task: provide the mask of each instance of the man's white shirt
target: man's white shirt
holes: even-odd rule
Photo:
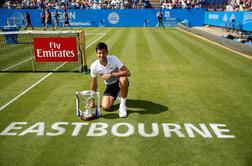
[[[90,68],[91,72],[90,71],[91,76],[95,78],[96,77],[99,75],[101,75],[101,76],[106,73],[118,72],[119,70],[123,65],[121,61],[115,56],[107,56],[107,65],[105,66],[101,65],[98,59],[92,63]],[[114,83],[119,79],[116,77],[112,77],[108,80],[104,80],[105,84],[109,85]]]

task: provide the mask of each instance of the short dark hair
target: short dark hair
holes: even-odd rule
[[[106,44],[102,42],[101,42],[97,44],[96,47],[96,53],[97,51],[98,50],[105,49],[107,53],[108,51],[108,49]]]

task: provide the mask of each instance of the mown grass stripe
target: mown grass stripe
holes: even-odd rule
[[[219,48],[223,48],[228,51],[231,52],[238,54],[239,54],[239,55],[251,60],[252,58],[251,56],[247,55],[231,49],[220,44],[207,39],[198,35],[194,34],[191,33],[181,29],[179,29],[179,30],[192,36],[195,37],[199,38],[205,41],[207,41],[207,42],[219,47]]]
[[[0,76],[1,82],[0,80],[1,94],[2,94],[0,97],[0,105],[3,105],[13,98],[15,96],[20,93],[25,89],[29,87],[30,85],[38,80],[43,76],[46,74],[38,74],[34,75],[33,73],[18,73],[20,74],[12,73],[1,73]]]
[[[177,64],[185,65],[189,63],[188,59],[186,56],[187,52],[184,49],[183,41],[179,40],[175,37],[172,35],[177,32],[175,31],[177,30],[173,30],[171,31],[167,31],[166,33],[158,32],[159,38],[158,40],[160,45],[166,50],[168,56],[172,57],[174,63],[170,63],[172,64],[170,65]]]
[[[123,55],[123,52],[128,49],[128,45],[126,44],[129,39],[129,34],[131,30],[129,29],[124,29],[120,32],[120,36],[119,37],[113,45],[111,46],[110,51],[111,55],[116,55],[121,61],[128,55]]]
[[[174,34],[179,38],[180,38],[186,42],[184,43],[188,43],[188,47],[193,48],[194,48],[193,50],[201,51],[201,54],[194,53],[195,56],[200,55],[204,58],[206,63],[213,65],[214,68],[211,69],[220,69],[222,72],[231,71],[231,73],[241,72],[239,71],[241,71],[241,68],[245,68],[249,69],[249,65],[250,66],[252,65],[247,64],[247,62],[244,63],[232,56],[222,53],[218,50],[218,52],[215,48],[211,47],[208,47],[208,51],[206,52],[205,50],[207,49],[203,49],[200,44],[195,43],[197,44],[191,43],[195,41],[188,40],[188,38],[185,38],[185,35],[181,36],[182,35]],[[246,70],[242,70],[246,72],[246,74],[251,74],[251,72],[247,72]],[[220,63],[225,64],[223,65],[219,65]]]
[[[235,56],[237,54],[229,50],[223,49],[223,48],[213,44],[208,45],[209,42],[202,39],[196,41],[197,37],[191,35],[183,32],[184,35],[183,35],[180,37],[185,39],[184,40],[188,41],[196,46],[201,47],[199,48],[204,48],[204,50],[206,50],[210,48],[211,50],[204,52],[211,53],[213,54],[211,55],[219,58],[223,60],[231,60],[237,63],[245,63],[250,64],[248,63],[250,62],[243,58],[245,57],[238,56]],[[192,37],[196,40],[187,40]],[[211,52],[214,51],[214,53]],[[231,55],[232,55],[234,56],[230,56]]]
[[[163,39],[163,37],[169,37],[166,32],[160,33],[159,33],[155,31],[151,30],[147,30],[146,32],[145,30],[145,37],[147,41],[148,45],[151,49],[149,50],[151,51],[150,55],[152,56],[154,62],[155,61],[161,63],[165,62],[172,63],[174,60],[173,56],[175,52],[176,54],[176,49],[173,49],[175,48],[169,46]],[[160,54],[162,55],[164,56],[160,56]],[[164,46],[166,47],[163,47]]]

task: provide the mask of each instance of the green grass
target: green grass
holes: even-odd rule
[[[74,128],[73,122],[83,122],[75,114],[75,92],[90,88],[90,76],[79,73],[55,73],[39,84],[0,112],[0,132],[13,122],[29,122],[20,130],[10,130],[19,134],[26,129],[39,122],[45,122],[45,136],[37,136],[35,132],[22,136],[0,136],[0,165],[6,166],[23,165],[27,166],[32,165],[130,165],[151,165],[187,165],[198,166],[207,165],[230,166],[244,166],[252,164],[252,84],[252,61],[241,56],[175,29],[157,30],[146,28],[84,28],[86,32],[107,33],[101,40],[108,44],[110,54],[117,55],[121,60],[131,71],[128,105],[129,116],[124,119],[118,118],[118,112],[103,113],[103,117],[90,122],[87,126],[83,126],[78,136],[71,136]],[[0,73],[0,107],[32,85],[48,73]],[[212,138],[204,138],[197,133],[195,138],[190,138],[183,127],[186,122],[197,126],[201,123],[205,124],[210,130],[209,123],[224,124],[236,138],[229,139],[217,138],[211,130]],[[134,133],[128,137],[116,137],[111,132],[112,126],[118,123],[128,123],[134,126]],[[180,139],[174,132],[170,138],[165,137],[162,128],[162,123],[175,123],[182,126],[181,130],[186,137]],[[90,137],[86,136],[91,123],[107,123],[109,127],[105,136]],[[159,131],[158,136],[149,138],[141,136],[138,132],[138,123],[144,123],[146,132],[151,134],[151,123],[158,123]],[[65,126],[65,134],[58,136],[46,136],[46,132],[55,132],[50,126],[57,122],[66,122],[70,124]],[[96,59],[95,44],[87,48],[87,60],[89,64]],[[93,42],[98,36],[87,35],[87,45]],[[104,91],[103,81],[99,77],[99,91]],[[123,133],[127,130],[122,126],[118,131]],[[113,109],[118,109],[118,100]]]

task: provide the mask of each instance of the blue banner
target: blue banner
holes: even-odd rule
[[[139,27],[148,26],[152,27],[156,26],[157,22],[157,13],[160,11],[157,9],[133,9],[117,10],[107,9],[95,10],[73,9],[67,10],[70,19],[69,21],[72,26],[81,27]],[[164,18],[164,22],[166,25],[187,19],[190,23],[190,26],[200,26],[204,25],[204,15],[205,9],[174,9],[170,10],[162,10]],[[12,27],[15,19],[17,26],[24,27],[25,23],[24,16],[25,11],[30,13],[32,25],[35,27],[42,27],[43,25],[41,22],[40,15],[42,11],[37,9],[29,10],[12,10],[2,9],[0,12],[1,17],[0,22],[1,26],[7,26],[7,20],[8,18]],[[63,9],[58,11],[59,15],[60,25],[62,28],[63,22]],[[55,11],[51,10],[52,17],[52,21],[54,24],[54,12]]]
[[[205,12],[205,24],[215,26],[224,27],[228,25],[233,24],[234,28],[242,29],[243,30],[248,31],[252,31],[252,12],[223,12],[217,11],[219,12]]]
[[[248,31],[252,31],[252,12],[244,12],[243,19],[243,29]]]

